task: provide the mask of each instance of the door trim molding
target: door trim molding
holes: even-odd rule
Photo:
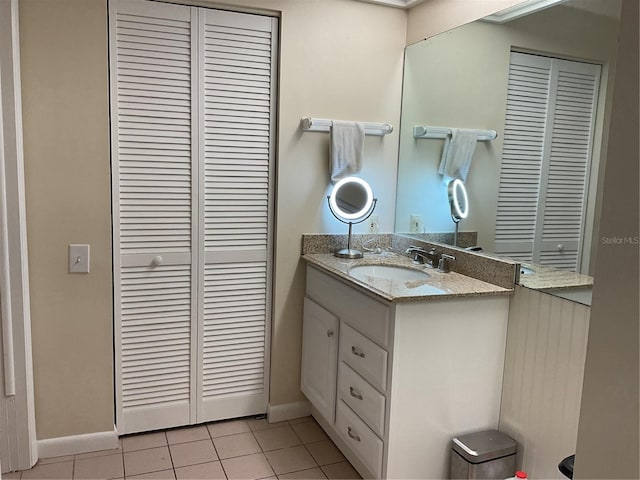
[[[31,334],[29,278],[29,269],[27,253],[26,214],[21,96],[19,32],[19,0],[0,0],[0,168],[2,172],[0,190],[3,208],[0,212],[1,232],[0,244],[8,255],[8,261],[1,262],[3,282],[0,294],[4,301],[3,311],[6,316],[6,333],[11,335],[13,354],[10,359],[6,359],[9,376],[15,378],[14,385],[8,384],[0,396],[0,411],[4,419],[2,423],[6,430],[3,445],[8,451],[3,452],[3,470],[28,469],[36,463],[38,456],[36,439]],[[3,347],[3,353],[9,355],[11,350]]]

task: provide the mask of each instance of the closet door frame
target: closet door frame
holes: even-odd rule
[[[23,143],[19,26],[19,0],[0,0],[0,292],[2,345],[0,349],[0,415],[0,431],[4,432],[0,440],[0,456],[3,472],[29,469],[37,462],[39,453],[36,432],[31,329],[28,258]]]
[[[267,412],[269,395],[273,282],[275,201],[275,168],[278,78],[278,18],[270,15],[259,15],[269,18],[272,26],[271,74],[269,125],[268,185],[265,313],[263,394],[258,405],[253,404],[250,410],[242,410],[243,403],[237,397],[229,399],[228,406],[223,406],[214,418],[205,412],[203,397],[203,347],[204,325],[204,289],[205,235],[204,114],[204,76],[201,67],[204,45],[204,24],[205,10],[218,10],[184,4],[136,2],[142,11],[149,6],[164,8],[181,7],[190,10],[191,38],[191,94],[191,250],[190,254],[191,290],[190,376],[189,405],[180,407],[178,417],[184,419],[177,422],[174,418],[168,425],[161,425],[155,412],[126,414],[123,405],[122,364],[123,360],[122,327],[121,313],[122,307],[122,268],[127,262],[123,259],[120,241],[120,183],[118,119],[118,91],[116,17],[118,0],[109,0],[109,41],[110,84],[112,214],[114,339],[115,399],[116,426],[121,434],[174,426],[199,423],[222,418]],[[171,263],[185,253],[170,253],[163,256],[166,263]],[[155,254],[143,254],[151,264]]]

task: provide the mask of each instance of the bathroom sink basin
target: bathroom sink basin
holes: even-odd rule
[[[364,280],[372,277],[398,281],[427,280],[430,276],[428,273],[408,268],[398,266],[378,265],[362,265],[353,267],[349,270],[349,274],[357,279]]]
[[[447,291],[432,284],[431,275],[424,271],[412,268],[396,265],[359,265],[350,268],[348,272],[350,276],[373,287],[386,292],[419,295],[438,295],[447,293]]]

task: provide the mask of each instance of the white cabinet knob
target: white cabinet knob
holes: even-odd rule
[[[155,256],[152,261],[151,263],[155,266],[157,266],[163,264],[163,260],[164,261],[162,256]]]
[[[562,252],[564,248],[564,245],[562,244],[558,244],[557,247],[558,251]]]

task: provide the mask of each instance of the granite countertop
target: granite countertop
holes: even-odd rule
[[[306,254],[301,257],[307,263],[347,281],[365,291],[390,302],[423,301],[457,298],[468,296],[491,295],[510,295],[515,290],[502,287],[453,272],[445,273],[439,272],[435,269],[413,264],[408,257],[394,253],[383,254],[365,254],[363,259],[345,259],[336,257],[332,254]],[[351,268],[360,265],[382,265],[399,266],[426,272],[431,276],[425,280],[392,281],[388,279],[367,277],[366,281],[355,278],[348,273]]]
[[[579,288],[593,287],[593,277],[569,271],[541,265],[537,264],[522,263],[522,265],[535,271],[531,274],[520,274],[519,285],[532,289],[539,290],[563,290]]]

